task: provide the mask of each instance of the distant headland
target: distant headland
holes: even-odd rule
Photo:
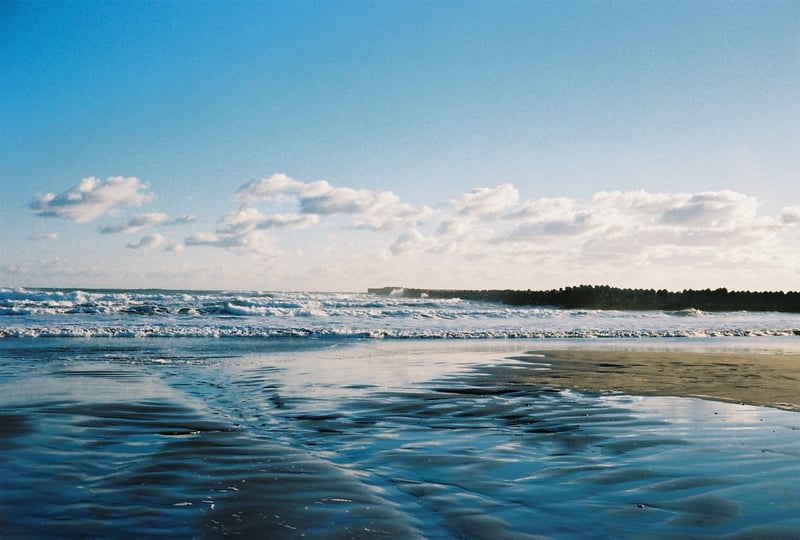
[[[772,311],[800,313],[800,292],[769,292],[729,291],[725,288],[696,290],[686,290],[674,292],[663,289],[632,289],[607,286],[582,285],[541,291],[529,290],[470,290],[424,289],[393,287],[369,288],[368,293],[383,295],[395,295],[406,298],[457,298],[500,303],[515,306],[547,306],[576,309],[672,310],[698,309],[704,311]]]

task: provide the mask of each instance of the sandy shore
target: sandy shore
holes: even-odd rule
[[[373,340],[342,347],[336,339],[320,345],[264,351],[265,342],[248,339],[204,340],[160,338],[156,340],[44,339],[0,342],[0,530],[4,538],[34,540],[58,537],[177,537],[364,538],[547,538],[694,539],[800,538],[800,492],[796,482],[800,440],[800,414],[764,407],[636,394],[713,395],[716,399],[765,403],[797,410],[798,352],[785,355],[638,352],[551,350],[519,356],[519,351],[542,345],[509,340]],[[556,387],[626,391],[618,395],[551,391]]]
[[[771,354],[632,351],[592,350],[537,350],[512,358],[530,364],[531,369],[512,369],[498,365],[497,376],[509,377],[509,382],[533,384],[556,388],[569,388],[581,391],[596,392],[616,391],[632,394],[702,398],[800,411],[800,354]]]

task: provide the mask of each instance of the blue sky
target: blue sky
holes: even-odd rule
[[[0,286],[41,286],[357,290],[380,285],[483,288],[546,288],[585,283],[668,288],[800,289],[800,2],[700,2],[388,1],[374,2],[89,2],[4,1],[0,6],[0,240]]]

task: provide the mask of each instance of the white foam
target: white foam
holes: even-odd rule
[[[375,338],[504,339],[520,338],[591,339],[697,338],[783,336],[800,336],[800,314],[737,312],[718,313],[689,310],[678,312],[568,309],[520,307],[455,299],[409,298],[352,293],[160,291],[98,291],[0,288],[0,337],[71,336],[107,336],[112,337],[143,336],[252,336],[256,337],[307,336]]]

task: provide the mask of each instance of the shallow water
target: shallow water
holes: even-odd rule
[[[526,349],[524,341],[442,341],[190,339],[107,339],[43,338],[0,341],[0,531],[4,538],[176,537],[266,537],[583,538],[800,537],[800,414],[778,410],[689,399],[583,394],[502,383],[490,374],[493,364],[518,365],[507,357]]]

